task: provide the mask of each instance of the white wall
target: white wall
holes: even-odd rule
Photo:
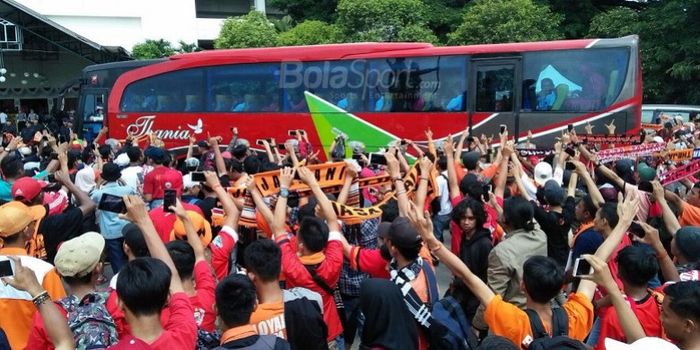
[[[178,41],[182,40],[189,43],[194,43],[199,39],[212,39],[218,34],[217,25],[220,26],[221,20],[216,23],[209,21],[203,26],[196,17],[195,0],[40,0],[22,0],[22,4],[47,17],[59,24],[99,44],[107,46],[121,46],[130,51],[136,43],[149,39],[166,39],[176,45]],[[199,37],[200,32],[208,37]]]

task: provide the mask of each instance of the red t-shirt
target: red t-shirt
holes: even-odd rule
[[[193,309],[188,297],[185,293],[175,293],[170,298],[169,307],[171,312],[170,317],[160,337],[150,344],[151,348],[155,350],[192,349],[196,347],[197,333],[197,327],[195,323]],[[129,344],[138,340],[138,339],[130,335],[122,337],[118,343],[110,349],[130,349]]]
[[[238,235],[236,231],[229,226],[223,226],[218,234],[209,245],[211,253],[211,264],[216,276],[218,280],[223,280],[229,273],[229,261],[230,255],[233,250],[238,239]]]
[[[158,234],[164,243],[170,242],[170,238],[177,216],[173,213],[169,212],[165,212],[163,206],[160,206],[153,209],[148,213]],[[186,211],[194,211],[203,216],[204,216],[201,208],[195,205],[184,202],[181,203]]]
[[[195,264],[193,273],[196,285],[196,295],[190,297],[190,302],[194,310],[194,316],[197,326],[201,329],[211,332],[215,330],[216,313],[214,311],[216,283],[209,266],[206,261],[200,261]]]
[[[653,295],[649,295],[646,299],[640,302],[631,301],[631,307],[633,311],[643,328],[647,337],[662,337],[662,331],[660,306],[656,299]],[[597,350],[605,350],[605,338],[611,338],[619,341],[626,342],[626,338],[622,329],[614,307],[600,312],[601,322],[601,327],[599,340],[595,348]]]
[[[114,320],[118,335],[120,339],[126,336],[130,336],[131,334],[130,326],[128,324],[124,312],[118,307],[117,302],[117,294],[115,290],[112,290],[109,296],[105,305],[108,311]],[[170,311],[167,305],[161,312],[160,320],[163,327],[167,324],[170,317]]]
[[[183,184],[183,176],[179,171],[163,166],[157,166],[154,170],[145,175],[143,185],[143,193],[152,195],[152,199],[163,199],[165,189],[176,189],[178,197],[182,194]]]

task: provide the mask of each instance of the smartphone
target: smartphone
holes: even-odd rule
[[[0,277],[2,277],[13,276],[14,274],[15,269],[14,262],[13,260],[7,259],[8,260],[4,260],[0,261]]]
[[[572,131],[574,128],[573,124],[569,124],[567,127],[567,129],[569,133],[572,132]]]
[[[50,174],[48,175],[47,176],[47,180],[49,183],[53,183],[57,182],[55,180],[55,176],[54,174]]]
[[[359,161],[361,161],[363,157],[363,155],[361,154],[353,154],[352,157],[352,159]]]
[[[579,277],[590,276],[593,272],[592,265],[591,267],[590,263],[583,258],[577,258],[575,261],[573,272],[573,277]]]
[[[255,144],[263,146],[264,145],[264,141],[267,141],[268,144],[272,144],[274,143],[274,139],[270,138],[266,139],[257,139]]]
[[[640,238],[644,238],[646,233],[640,223],[633,221],[630,225],[628,232]]]
[[[404,139],[403,138],[400,142],[401,147],[402,146],[405,146],[407,143],[408,142]]]
[[[279,144],[277,145],[278,149],[278,150],[283,151],[285,151],[286,150],[285,145],[286,144]]]
[[[297,136],[297,130],[288,130],[288,136]]]
[[[191,175],[191,180],[195,182],[206,182],[206,180],[205,176],[203,172],[192,172]]]
[[[500,126],[500,134],[501,134],[505,133],[506,129],[506,125],[502,124]]]
[[[102,196],[98,205],[98,209],[109,212],[118,213],[125,213],[127,212],[125,204],[122,197],[105,193]]]
[[[173,212],[170,208],[171,206],[175,206],[176,204],[176,190],[172,189],[166,189],[164,195],[164,200],[163,204],[165,213],[166,212]]]
[[[468,136],[466,139],[467,143],[473,143],[474,141],[474,137],[472,136]]]
[[[385,158],[384,154],[378,153],[370,153],[369,158],[369,160],[370,164],[385,165],[387,164],[386,158]]]
[[[638,188],[641,192],[642,191],[650,193],[653,193],[653,187],[650,181],[643,181],[639,183]]]
[[[574,157],[576,153],[574,149],[572,148],[567,148],[564,150],[570,157]]]
[[[574,171],[576,170],[576,166],[571,162],[566,162],[565,167],[565,169],[570,171]]]

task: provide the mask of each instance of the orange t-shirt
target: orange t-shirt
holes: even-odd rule
[[[700,226],[700,208],[694,206],[683,202],[682,209],[682,213],[679,222],[681,226]]]
[[[497,295],[487,306],[484,314],[484,318],[490,329],[494,334],[508,338],[515,344],[520,344],[521,347],[526,348],[533,341],[533,337],[529,319],[526,312],[514,305],[504,301],[500,295]],[[570,295],[568,301],[562,306],[568,317],[569,331],[568,335],[570,338],[582,341],[588,334],[592,326],[594,315],[594,311],[592,303],[583,295],[576,293]],[[551,333],[551,320],[542,320],[547,332]]]
[[[256,308],[251,315],[249,323],[253,325],[259,335],[274,335],[281,338],[286,339],[286,329],[284,313],[284,301],[278,301],[280,302],[258,304]]]

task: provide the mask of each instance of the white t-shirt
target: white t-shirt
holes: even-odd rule
[[[140,192],[141,188],[141,184],[143,183],[143,168],[140,166],[129,166],[121,171],[121,179],[129,186],[135,189]]]
[[[452,207],[450,199],[449,188],[447,180],[447,173],[445,170],[441,175],[436,177],[437,186],[438,186],[440,194],[440,202],[441,208],[438,214],[442,216],[450,214],[452,210]]]
[[[0,112],[0,123],[5,124],[7,120],[8,116],[6,113],[2,112]]]

